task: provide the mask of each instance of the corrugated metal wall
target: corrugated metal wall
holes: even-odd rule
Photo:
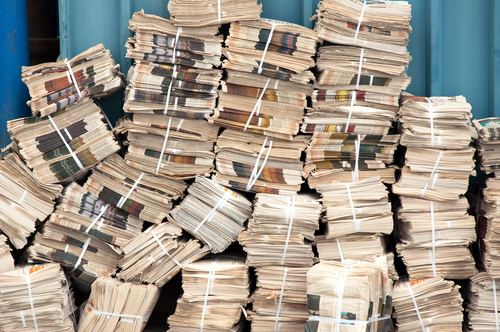
[[[412,5],[412,22],[413,32],[410,37],[409,51],[413,58],[407,73],[413,78],[408,90],[412,94],[427,96],[450,95],[464,95],[472,105],[475,119],[491,116],[500,116],[500,0],[408,0]],[[130,60],[125,58],[125,42],[129,34],[128,21],[133,12],[143,9],[147,13],[168,17],[167,0],[91,0],[81,1],[59,0],[60,20],[61,58],[71,57],[98,43],[103,43],[112,53],[114,57],[122,66],[122,71],[126,72],[130,66]],[[259,0],[263,5],[263,17],[277,19],[312,27],[312,22],[308,20],[315,12],[319,0]],[[112,119],[120,115],[119,96],[113,96],[111,101],[101,103]]]

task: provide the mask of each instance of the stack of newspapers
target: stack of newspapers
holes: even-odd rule
[[[500,146],[500,118],[492,117],[494,118],[476,119],[472,121],[473,125],[477,131],[478,135],[476,142],[476,146],[478,157],[478,163],[481,169],[488,174],[493,173],[500,168],[500,160],[499,156]]]
[[[471,278],[464,297],[468,300],[466,303],[466,323],[464,331],[470,332],[475,331],[494,331],[499,328],[500,321],[499,319],[498,304],[500,301],[500,292],[496,292],[500,287],[500,280],[491,277],[485,272],[481,272]]]

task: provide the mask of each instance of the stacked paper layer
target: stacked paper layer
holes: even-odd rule
[[[49,115],[42,117],[31,117],[12,120],[7,122],[7,128],[12,140],[19,146],[20,153],[34,173],[43,183],[68,183],[72,179],[85,175],[89,168],[106,157],[118,151],[120,148],[104,119],[101,109],[90,98],[83,98],[78,102]]]
[[[497,172],[495,171],[500,168],[500,118],[493,117],[478,120],[476,119],[472,120],[473,125],[477,131],[478,135],[476,146],[478,154],[478,163],[481,169],[487,173]]]
[[[44,116],[51,114],[68,106],[83,98],[88,97],[98,98],[110,95],[124,86],[123,75],[119,70],[120,66],[116,64],[109,51],[105,49],[103,45],[99,44],[81,53],[70,60],[63,60],[58,62],[46,63],[28,67],[22,67],[22,80],[27,85],[31,99],[27,103],[31,108],[33,116],[39,115]]]
[[[0,235],[0,273],[2,273],[10,271],[14,269],[14,259],[11,253],[11,249],[7,241],[8,239],[5,235],[1,234]]]
[[[498,303],[500,303],[500,292],[496,292],[500,287],[500,281],[496,279],[492,279],[486,272],[482,272],[470,278],[470,284],[467,288],[468,291],[465,297],[467,299],[466,316],[467,325],[465,327],[464,331],[470,332],[475,331],[495,331],[499,326],[499,322]]]
[[[250,282],[249,273],[243,257],[227,255],[217,255],[194,262],[185,266],[182,273],[184,293],[178,301],[175,313],[167,319],[170,326],[170,331],[177,331],[181,332],[194,330],[239,332],[244,330],[245,325],[242,313],[243,307],[249,302]]]
[[[463,311],[462,304],[463,300],[459,291],[460,286],[456,285],[451,281],[444,280],[440,277],[417,280],[412,282],[398,281],[394,284],[393,297],[395,313],[393,315],[396,320],[398,331],[402,332],[427,331],[462,331]]]

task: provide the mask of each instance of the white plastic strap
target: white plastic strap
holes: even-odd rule
[[[73,139],[71,135],[67,129],[68,128],[65,128],[63,129],[65,133],[68,137],[71,142]]]
[[[102,206],[100,212],[98,215],[92,222],[84,232],[88,234],[89,232],[95,224],[99,221],[101,222],[98,228],[99,230],[101,223],[102,225],[102,221],[100,221],[102,216],[105,212],[109,206],[109,204],[106,204],[103,208]]]
[[[417,316],[419,320],[422,331],[422,332],[426,332],[426,330],[420,314],[416,300],[412,291],[411,287],[407,281],[405,284],[406,285],[408,289],[414,305],[416,312]]]
[[[162,161],[166,144],[168,140],[169,133],[172,120],[172,117],[169,117],[168,125],[167,128],[164,141],[162,147],[162,151],[161,149],[160,155],[155,172],[155,175],[157,175],[160,168],[160,166],[162,163]]]
[[[494,278],[492,278],[493,299],[494,303],[495,320],[496,332],[499,332],[499,322],[498,311],[498,307],[496,291],[496,283]]]
[[[78,83],[76,80],[73,72],[69,62],[67,60],[66,63],[73,83],[77,91],[79,98],[82,98],[83,96],[79,88]]]
[[[287,201],[286,222],[289,226],[288,229],[287,236],[282,256],[281,265],[284,265],[287,250],[289,243],[289,239],[290,237],[293,224],[294,213],[295,205],[295,197],[291,196],[289,201]]]
[[[349,128],[350,121],[352,116],[353,108],[355,104],[357,95],[356,91],[352,91],[351,94],[351,106],[350,104],[348,119],[347,119],[344,131],[344,133],[347,133]]]
[[[54,127],[59,136],[73,158],[80,169],[84,169],[84,167],[79,159],[68,144],[52,118],[51,115],[48,115],[48,118]]]
[[[160,247],[163,251],[165,255],[166,255],[177,265],[182,269],[183,267],[180,263],[171,256],[163,245],[161,241],[159,239],[153,229],[151,232],[151,233],[154,238]]]
[[[30,285],[29,270],[27,266],[25,267],[26,279],[26,280],[28,292],[32,314],[33,319],[34,323],[35,331],[38,332],[38,328],[36,318],[34,306],[34,302],[33,301],[31,287]]]
[[[430,207],[431,225],[432,231],[431,235],[432,241],[432,251],[429,252],[433,273],[433,277],[437,277],[436,270],[436,265],[435,258],[436,260],[435,247],[435,225],[434,216],[433,201],[430,201]]]
[[[272,147],[273,140],[269,140],[269,145],[267,153],[259,170],[260,171],[257,171],[259,163],[259,162],[268,139],[268,137],[265,137],[265,138],[258,156],[256,160],[255,164],[248,182],[246,187],[246,191],[249,191],[255,183],[262,172],[264,168],[270,154]]]
[[[27,327],[24,316],[24,311],[22,310],[20,310],[21,319],[23,324],[23,327]]]
[[[369,84],[370,86],[374,84],[373,83],[374,75],[372,75],[374,74],[370,75],[370,80]]]
[[[339,239],[337,238],[336,237],[336,241],[339,253],[341,260],[341,262],[344,262],[344,258],[340,243]]]
[[[197,233],[204,223],[211,220],[215,214],[217,210],[223,206],[227,201],[231,195],[231,191],[227,190],[225,193],[222,197],[218,202],[193,231],[195,233]]]
[[[355,180],[358,181],[359,179],[359,160],[360,148],[361,138],[359,134],[358,135],[357,140],[354,141],[355,145],[355,165],[354,172]]]
[[[352,45],[356,45],[357,39],[361,25],[362,20],[366,7],[366,1],[367,0],[363,1],[363,6],[361,11],[360,16],[358,20],[358,23]]]
[[[433,116],[433,112],[432,101],[430,100],[431,99],[427,97],[425,98],[428,103],[429,109],[430,130],[431,132],[431,147],[434,147],[434,131]]]
[[[333,323],[347,324],[351,325],[356,324],[362,324],[366,325],[375,322],[389,319],[392,318],[388,315],[381,317],[375,318],[371,318],[367,320],[363,321],[364,320],[355,320],[341,319],[330,317],[318,316],[312,315],[307,319],[310,321],[326,322]]]
[[[356,90],[360,89],[359,88],[359,86],[361,75],[362,65],[364,61],[364,48],[361,48],[360,55],[358,70],[357,80],[356,85]]]
[[[265,46],[262,56],[259,66],[258,70],[258,74],[261,74],[262,72],[262,68],[266,54],[268,47],[272,38],[273,33],[276,25],[276,23],[273,19],[272,22],[272,26],[268,36],[268,39]]]
[[[421,191],[419,195],[420,198],[423,198],[424,196],[430,181],[434,176],[434,180],[432,186],[433,187],[435,182],[437,178],[437,173],[435,176],[434,173],[436,172],[438,165],[443,153],[443,150],[440,150],[440,151],[435,164],[431,172],[429,179],[424,187]]]
[[[266,90],[271,79],[272,78],[268,78],[264,87],[257,101],[252,110],[251,114],[250,114],[248,119],[243,130],[244,131],[246,131],[255,112],[258,116],[259,115],[262,99],[263,96]]]
[[[282,302],[286,280],[288,267],[285,267],[284,272],[282,284],[280,293],[280,297],[276,314],[274,331],[277,332],[281,331],[280,330],[280,327],[279,320]]]
[[[140,182],[145,173],[143,171],[130,189],[126,196],[122,196],[118,202],[116,206],[121,209],[131,194],[135,189],[136,187]]]
[[[91,241],[91,237],[88,237],[82,248],[81,254],[80,255],[72,270],[69,272],[71,273],[75,271],[81,263],[81,261],[85,252],[86,252],[87,248]]]
[[[337,308],[337,319],[341,319],[342,318],[341,311],[342,304],[344,291],[348,274],[350,271],[355,265],[351,265],[347,267],[346,266],[346,270],[345,274],[342,279],[338,289]],[[340,327],[340,323],[336,325],[336,332],[340,332]]]
[[[18,202],[18,205],[22,205],[21,204],[24,200],[27,193],[27,189],[26,191],[25,189],[21,197]]]
[[[348,183],[345,183],[346,188],[350,204],[355,228],[355,232],[358,233],[360,230],[360,221],[356,218],[355,207],[352,198],[350,190],[349,185]]]
[[[165,114],[167,113],[171,92],[173,81],[177,76],[176,72],[177,68],[177,66],[175,62],[176,60],[176,49],[180,33],[182,33],[182,27],[178,27],[176,34],[175,41],[173,47],[172,57],[173,69],[172,76],[167,93],[165,104],[164,113]]]
[[[210,266],[209,275],[207,281],[206,292],[204,300],[202,315],[200,323],[200,332],[203,332],[203,328],[204,320],[206,312],[206,308],[208,299],[208,295],[211,293],[211,289],[213,289],[213,280],[215,275],[215,271],[216,259],[213,259]]]
[[[87,302],[89,308],[97,314],[99,314],[107,316],[113,316],[123,318],[140,319],[145,321],[146,320],[149,318],[149,315],[142,316],[132,315],[123,314],[117,313],[112,313],[100,311],[94,308],[93,307],[90,303],[91,302]],[[128,322],[132,322],[134,321],[124,320],[123,319],[121,321]]]

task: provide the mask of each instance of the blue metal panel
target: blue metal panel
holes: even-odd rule
[[[500,0],[495,0],[491,2],[490,13],[490,26],[491,36],[490,41],[491,47],[490,54],[491,74],[489,82],[490,84],[490,92],[492,96],[491,110],[489,113],[490,116],[500,116]]]
[[[7,132],[6,126],[7,121],[13,119],[30,115],[30,110],[26,103],[29,98],[28,90],[21,78],[21,67],[29,65],[28,40],[27,7],[26,1],[18,1],[0,0],[0,17],[2,17],[0,25],[0,57],[4,65],[0,66],[0,127],[2,130],[0,133],[0,147],[3,147],[10,143],[10,138]]]

